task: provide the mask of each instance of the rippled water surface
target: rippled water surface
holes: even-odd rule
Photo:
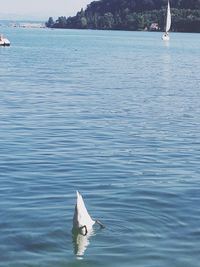
[[[104,266],[143,267],[199,267],[200,257],[200,87],[200,34],[171,34],[171,41],[167,44],[163,43],[160,33],[124,32],[29,29],[8,29],[3,30],[12,43],[11,48],[0,48],[1,69],[0,74],[0,224],[0,266],[5,267],[100,267]],[[73,237],[71,231],[76,193],[77,189],[83,194],[87,207],[93,217],[99,219],[107,226],[99,231],[98,226],[86,237]],[[80,255],[76,256],[78,250]]]

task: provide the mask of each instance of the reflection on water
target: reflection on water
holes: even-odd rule
[[[92,230],[88,230],[87,234],[85,236],[83,233],[76,231],[72,231],[72,235],[74,247],[74,254],[79,257],[83,257],[86,250],[90,243],[90,238],[95,235],[94,229],[90,229]]]
[[[170,47],[170,41],[163,41],[163,45],[166,47]]]

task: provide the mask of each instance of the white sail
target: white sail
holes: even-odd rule
[[[170,29],[171,25],[171,17],[170,4],[168,0],[167,14],[166,25],[166,31],[167,33]]]
[[[167,13],[166,24],[166,28],[165,32],[162,37],[162,38],[164,41],[168,41],[170,38],[168,33],[170,29],[171,25],[171,16],[170,5],[169,0],[168,1]]]

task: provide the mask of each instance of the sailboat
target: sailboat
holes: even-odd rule
[[[164,41],[168,41],[170,39],[169,35],[168,31],[169,32],[171,25],[171,16],[170,5],[169,0],[168,1],[167,11],[166,26],[165,32],[162,37],[162,38]]]

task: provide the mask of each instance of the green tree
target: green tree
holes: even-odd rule
[[[166,17],[167,0],[101,0],[97,1],[94,1],[89,4],[85,10],[81,9],[75,16],[67,18],[65,17],[59,17],[55,23],[51,17],[46,23],[47,27],[68,28],[79,28],[83,29],[87,28],[94,29],[112,29],[135,30],[143,30],[146,26],[149,27],[153,23],[158,23],[160,29],[164,31],[164,28]],[[200,18],[200,0],[170,0],[172,17],[172,24],[171,31],[190,31],[199,32],[200,30],[199,24]]]
[[[49,17],[48,21],[45,23],[46,27],[49,27],[50,28],[54,26],[54,21],[52,17]]]
[[[85,17],[81,17],[80,21],[81,25],[81,28],[87,28],[87,18]]]

